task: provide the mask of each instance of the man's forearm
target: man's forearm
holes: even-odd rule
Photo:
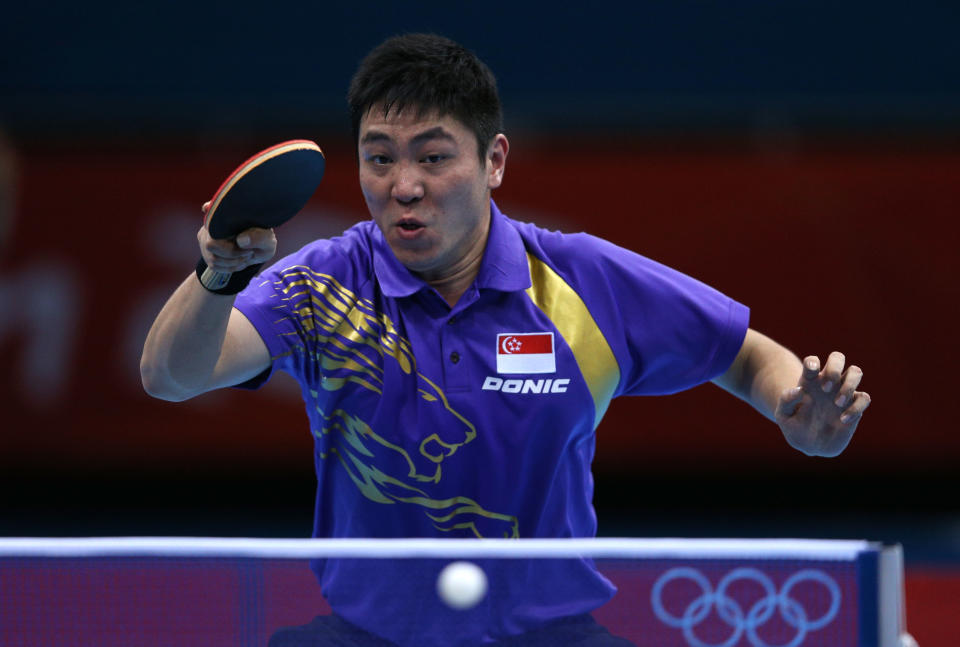
[[[152,396],[171,401],[180,401],[206,391],[217,364],[226,334],[234,297],[214,294],[203,288],[195,276],[190,275],[177,289],[166,303],[149,331],[144,347],[140,367],[144,388]]]
[[[752,329],[748,331],[741,350],[730,369],[722,376],[714,380],[716,384],[748,403],[770,420],[775,420],[775,413],[780,397],[784,390],[796,386],[802,373],[802,365],[800,359],[791,351],[763,334]]]

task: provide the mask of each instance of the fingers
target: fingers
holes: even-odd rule
[[[791,393],[797,390],[819,396],[814,399],[825,396],[831,399],[834,405],[840,412],[840,422],[844,424],[858,421],[871,401],[869,394],[857,390],[863,378],[863,371],[856,365],[845,366],[846,359],[843,353],[835,351],[829,355],[825,364],[821,368],[819,358],[815,356],[808,356],[803,361],[803,372],[798,387],[785,391],[782,397],[784,404],[783,409],[786,415],[790,415],[800,403],[801,395]]]
[[[862,370],[854,365],[852,365],[843,372],[834,402],[836,406],[842,409],[852,402],[857,388],[862,380],[863,374]]]
[[[215,271],[229,273],[237,272],[251,265],[262,263],[271,258],[276,250],[276,238],[272,230],[252,228],[242,232],[234,239],[212,239],[205,228],[201,228],[197,234],[201,252],[206,264]]]
[[[814,356],[808,356],[803,361],[803,370],[800,382],[800,385],[807,388],[812,388],[819,377],[820,373],[820,361],[818,357]]]
[[[217,249],[215,248],[210,250],[212,257],[212,261],[208,261],[208,266],[219,272],[234,272],[239,271],[252,264],[253,255],[249,252],[245,252],[238,255],[228,250]]]
[[[276,238],[272,229],[251,228],[240,233],[236,238],[236,244],[240,249],[256,251],[271,249],[276,246]]]
[[[820,374],[820,385],[822,390],[826,393],[832,392],[840,382],[844,368],[845,360],[845,356],[841,352],[833,351],[828,357],[827,361]]]
[[[844,411],[840,417],[840,422],[844,424],[854,424],[858,423],[860,418],[865,410],[871,404],[871,399],[868,393],[864,392],[856,392],[853,398],[851,405]]]
[[[845,367],[846,358],[842,352],[834,351],[828,357],[826,362],[821,369],[819,357],[809,356],[803,360],[803,370],[800,382],[801,386],[808,390],[818,388],[824,393],[834,395],[837,406],[842,407],[850,401],[863,376],[862,370],[856,366]]]

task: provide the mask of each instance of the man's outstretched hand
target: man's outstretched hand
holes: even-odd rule
[[[840,454],[849,443],[860,420],[871,400],[867,392],[856,391],[864,374],[858,366],[845,367],[846,359],[842,353],[834,352],[829,355],[826,364],[821,368],[819,357],[809,356],[803,360],[803,372],[797,386],[783,390],[775,411],[775,419],[789,444],[808,455],[831,457]]]

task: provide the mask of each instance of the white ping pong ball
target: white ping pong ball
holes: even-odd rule
[[[900,633],[900,647],[918,647],[918,644],[914,638],[908,633]]]
[[[482,569],[475,564],[465,561],[457,561],[449,564],[441,571],[437,581],[437,590],[440,597],[451,608],[462,610],[470,609],[478,604],[486,594],[488,586],[486,575]]]

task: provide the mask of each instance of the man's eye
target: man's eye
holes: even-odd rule
[[[388,156],[380,154],[368,156],[368,159],[372,164],[377,165],[384,165],[389,163],[390,159]]]
[[[446,159],[446,156],[441,154],[434,154],[430,155],[423,156],[423,161],[429,164],[435,164],[440,162]]]

